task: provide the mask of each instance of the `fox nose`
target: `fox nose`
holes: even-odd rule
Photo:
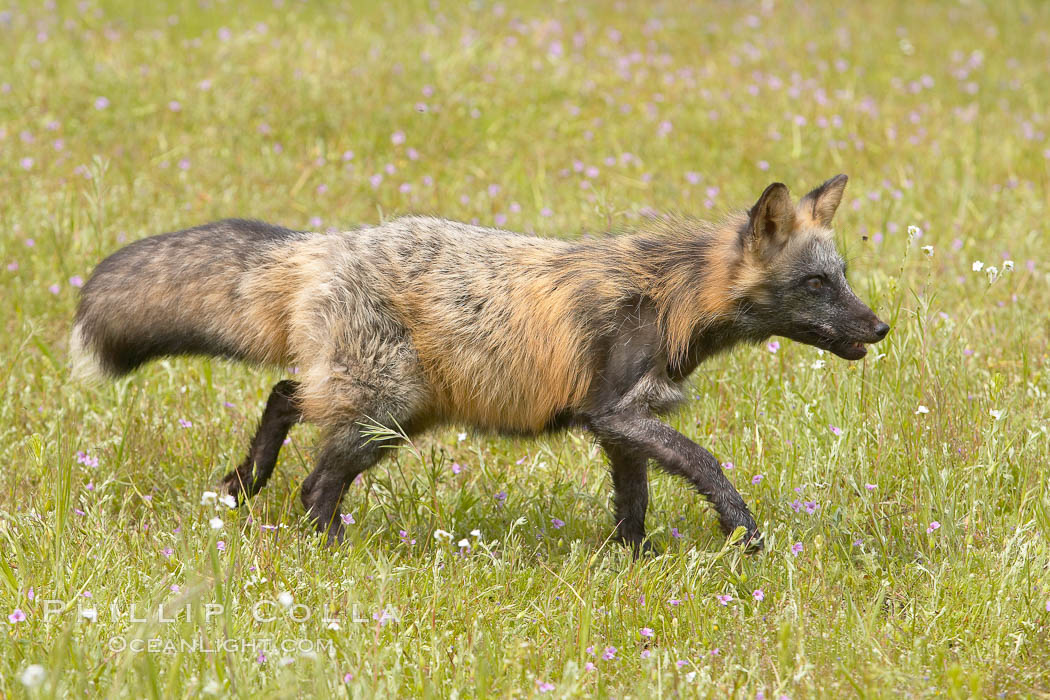
[[[882,340],[886,336],[890,329],[890,326],[884,322],[880,322],[874,329],[874,334],[878,340]]]

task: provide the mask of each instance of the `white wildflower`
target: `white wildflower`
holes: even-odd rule
[[[200,504],[204,505],[215,504],[218,494],[212,491],[204,491],[202,494]]]
[[[222,528],[224,524],[222,520],[218,517],[214,517],[209,520],[210,527],[214,530],[218,530]]]
[[[924,405],[920,404],[917,408],[915,412],[915,414],[927,414],[929,413],[929,409]]]
[[[34,688],[42,684],[46,677],[46,672],[43,666],[38,664],[31,664],[24,669],[20,676],[20,680],[23,685],[29,688]]]
[[[292,594],[286,591],[283,591],[277,595],[277,600],[282,607],[286,608],[290,608],[293,602],[293,598]]]
[[[231,509],[237,507],[237,501],[234,495],[226,494],[218,498],[219,502]]]
[[[977,260],[972,263],[972,270],[975,272],[979,272],[983,269],[984,265],[983,261]]]
[[[1003,414],[1003,410],[991,409],[989,412],[994,419],[999,421]]]
[[[921,248],[922,252],[928,257],[932,257],[934,253],[934,248],[932,245],[928,245]]]

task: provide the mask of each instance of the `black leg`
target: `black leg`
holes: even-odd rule
[[[308,514],[319,532],[327,534],[329,544],[341,543],[344,535],[344,525],[341,518],[340,507],[345,492],[357,477],[380,460],[383,448],[397,444],[396,440],[377,440],[361,434],[357,425],[331,432],[323,444],[316,466],[303,483],[301,491],[301,499]]]
[[[614,492],[614,500],[618,539],[630,548],[635,555],[653,550],[650,543],[645,540],[645,517],[649,498],[647,477],[648,461],[645,455],[636,453],[626,446],[611,441],[608,443],[602,442],[602,446],[610,460]]]
[[[603,445],[615,444],[638,454],[644,454],[653,459],[666,471],[689,480],[701,494],[708,498],[718,513],[722,530],[728,535],[742,525],[746,530],[743,541],[749,549],[761,548],[761,537],[756,523],[745,502],[724,474],[720,464],[709,452],[662,422],[644,413],[632,412],[591,418],[590,426]]]
[[[268,399],[258,428],[251,442],[248,455],[238,468],[230,472],[224,477],[223,484],[226,492],[236,497],[240,503],[253,496],[261,490],[272,474],[281,448],[289,430],[302,417],[295,403],[295,393],[299,384],[290,380],[283,380],[274,386]]]

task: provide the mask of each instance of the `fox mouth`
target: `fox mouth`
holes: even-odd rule
[[[802,341],[850,361],[855,361],[864,358],[868,351],[867,345],[879,342],[883,338],[874,336],[869,338],[859,339],[855,337],[829,337],[822,333],[814,332]]]
[[[867,348],[865,343],[861,341],[844,341],[831,344],[825,348],[842,358],[848,360],[853,361],[861,359],[867,354]]]
[[[889,326],[880,322],[871,332],[871,334],[858,339],[856,337],[835,339],[823,339],[826,341],[815,345],[829,351],[847,360],[854,361],[862,358],[868,353],[867,345],[880,342],[889,331]]]
[[[888,325],[876,319],[877,323],[868,328],[852,329],[844,329],[837,334],[833,328],[825,326],[810,327],[801,331],[785,335],[793,339],[832,353],[849,361],[855,361],[864,358],[868,351],[867,345],[878,343],[883,340],[890,329]]]

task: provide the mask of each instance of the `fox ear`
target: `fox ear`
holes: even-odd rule
[[[794,228],[796,213],[791,201],[788,188],[782,183],[773,183],[767,187],[749,213],[749,220],[743,236],[744,249],[756,250],[771,244],[784,243]]]
[[[798,206],[800,215],[811,220],[814,224],[824,227],[828,227],[842,199],[848,178],[845,174],[839,174],[828,180],[801,199]]]

